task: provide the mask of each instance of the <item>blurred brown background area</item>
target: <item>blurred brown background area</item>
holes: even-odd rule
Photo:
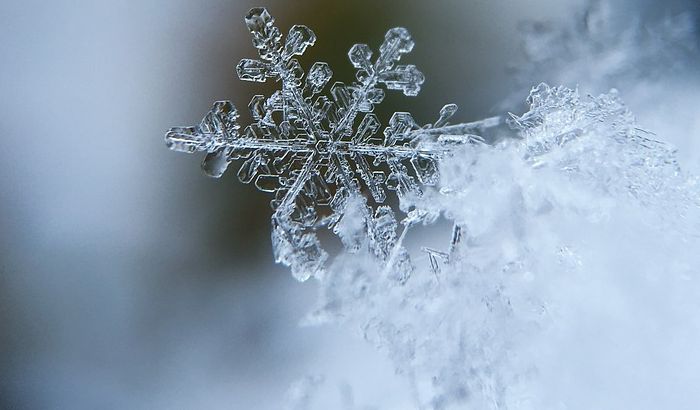
[[[9,0],[0,5],[0,91],[0,129],[3,143],[0,160],[0,408],[278,408],[288,383],[305,374],[324,370],[350,380],[362,377],[374,361],[378,377],[393,372],[373,351],[341,330],[298,328],[297,323],[314,304],[314,283],[296,283],[285,269],[273,264],[269,237],[269,196],[237,181],[232,171],[219,180],[207,179],[199,170],[200,157],[169,152],[162,141],[169,126],[196,124],[215,100],[232,99],[247,120],[247,105],[252,95],[271,92],[275,84],[240,83],[233,70],[239,59],[256,56],[242,18],[251,6],[267,6],[284,33],[294,24],[306,24],[314,30],[319,40],[301,59],[304,68],[319,60],[330,63],[336,80],[350,82],[354,74],[346,53],[354,42],[367,43],[376,51],[388,27],[407,26],[417,45],[404,61],[418,66],[428,78],[419,96],[411,99],[392,91],[377,112],[384,120],[394,111],[410,111],[422,123],[432,122],[443,103],[458,103],[457,120],[469,121],[497,113],[496,108],[517,86],[507,69],[517,58],[519,47],[518,22],[539,19],[561,21],[582,8],[583,0],[489,1],[266,1],[204,1],[46,2]],[[659,3],[648,0],[619,3],[637,13],[675,13],[698,5],[691,0]]]

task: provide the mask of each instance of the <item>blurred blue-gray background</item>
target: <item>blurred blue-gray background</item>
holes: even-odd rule
[[[461,108],[456,118],[467,121],[494,114],[513,93],[526,97],[528,88],[511,75],[521,46],[519,24],[529,20],[567,21],[582,11],[584,0],[360,1],[189,1],[61,1],[4,0],[0,6],[0,131],[3,143],[0,158],[0,409],[184,408],[278,409],[289,384],[303,375],[322,373],[356,386],[367,386],[368,402],[402,386],[387,361],[350,331],[336,328],[304,328],[297,325],[315,301],[314,283],[297,283],[284,268],[274,265],[269,242],[269,197],[227,175],[218,181],[206,178],[199,170],[199,158],[167,151],[162,139],[169,126],[196,124],[215,100],[230,99],[242,110],[253,94],[271,91],[271,86],[238,82],[233,68],[240,58],[255,56],[243,19],[249,7],[266,5],[284,31],[293,24],[308,24],[320,39],[301,61],[307,66],[317,59],[330,62],[337,80],[351,80],[352,71],[345,52],[357,41],[377,47],[386,29],[400,25],[409,28],[417,44],[408,61],[419,66],[428,78],[419,98],[389,97],[380,113],[410,109],[422,123],[432,120],[443,103],[456,102]],[[615,3],[621,10],[643,17],[697,11],[695,0],[657,1],[627,1]],[[548,78],[530,78],[533,84]]]

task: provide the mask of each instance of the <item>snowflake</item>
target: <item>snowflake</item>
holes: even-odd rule
[[[444,105],[437,121],[422,127],[407,112],[395,112],[380,135],[381,122],[372,111],[384,98],[384,89],[401,91],[407,96],[417,95],[424,80],[423,74],[413,65],[398,65],[401,56],[413,50],[414,43],[406,28],[392,28],[387,33],[376,60],[367,44],[355,44],[348,53],[350,61],[357,70],[356,81],[351,84],[336,82],[330,87],[330,96],[322,94],[333,74],[328,63],[315,62],[306,75],[295,56],[303,54],[317,40],[314,32],[306,26],[296,25],[290,29],[285,41],[266,8],[252,8],[244,20],[261,59],[244,59],[236,66],[240,80],[262,82],[273,78],[282,88],[269,96],[255,95],[248,104],[254,121],[240,132],[239,115],[231,101],[218,101],[197,127],[172,127],[165,136],[168,148],[189,153],[203,150],[207,154],[201,166],[209,176],[220,177],[233,160],[242,160],[237,176],[242,183],[254,183],[259,190],[273,194],[272,239],[276,261],[290,266],[295,277],[301,280],[322,274],[327,256],[315,233],[322,228],[332,229],[350,252],[367,248],[403,277],[411,271],[411,263],[401,241],[407,228],[416,223],[437,217],[417,209],[405,207],[404,232],[399,238],[395,213],[386,205],[387,191],[395,191],[402,205],[405,198],[422,195],[421,185],[435,185],[439,178],[437,162],[456,145],[484,140],[480,135],[486,129],[501,124],[498,117],[470,123],[449,125],[448,121],[458,107],[454,104]],[[446,259],[447,254],[427,249],[432,265],[437,266],[437,256]]]

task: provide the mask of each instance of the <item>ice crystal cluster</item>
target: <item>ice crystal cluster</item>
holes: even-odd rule
[[[452,103],[440,109],[438,121],[421,127],[408,112],[395,112],[384,129],[372,109],[384,99],[385,89],[402,91],[407,97],[417,95],[424,80],[423,74],[413,65],[398,64],[401,57],[413,49],[414,43],[406,28],[394,28],[388,31],[375,59],[368,44],[355,44],[348,53],[350,61],[357,70],[356,80],[350,84],[336,82],[330,86],[330,96],[322,94],[332,78],[332,69],[324,62],[315,62],[306,74],[294,56],[303,54],[316,40],[315,34],[306,26],[294,25],[284,40],[266,8],[252,8],[245,19],[260,59],[242,59],[236,69],[240,80],[262,82],[271,79],[281,84],[281,89],[268,97],[256,94],[248,105],[254,122],[240,131],[239,114],[230,101],[218,101],[197,127],[173,127],[165,137],[170,149],[186,152],[207,152],[202,167],[211,177],[221,177],[231,161],[242,161],[237,175],[242,183],[254,183],[258,189],[273,194],[272,239],[276,261],[290,266],[295,277],[301,280],[322,274],[327,256],[315,232],[327,227],[340,236],[347,251],[357,251],[362,246],[368,246],[375,256],[383,260],[402,276],[410,274],[411,264],[408,254],[396,239],[397,223],[395,213],[386,205],[387,191],[394,191],[401,201],[409,197],[422,195],[421,185],[436,185],[439,176],[436,162],[459,144],[481,141],[480,133],[499,124],[498,118],[449,126],[448,121],[458,108]],[[407,227],[432,217],[418,210],[405,208],[409,215],[401,222]],[[346,210],[349,206],[356,215],[351,218]],[[362,224],[362,229],[353,229],[352,224]]]

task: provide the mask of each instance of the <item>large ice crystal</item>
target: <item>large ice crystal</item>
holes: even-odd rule
[[[333,74],[327,63],[315,62],[305,75],[296,57],[316,42],[316,35],[306,26],[294,25],[284,40],[267,9],[254,7],[244,19],[261,59],[242,59],[236,68],[240,80],[263,82],[270,78],[281,83],[281,89],[268,97],[256,94],[248,105],[254,121],[240,132],[238,112],[230,101],[218,101],[197,127],[173,127],[165,136],[170,149],[186,152],[207,152],[202,167],[209,176],[220,177],[232,161],[242,160],[237,176],[242,183],[254,183],[259,190],[273,193],[272,240],[276,261],[290,266],[295,277],[301,280],[322,273],[327,256],[314,232],[327,226],[340,236],[348,250],[358,250],[362,246],[369,246],[375,255],[402,269],[411,266],[407,253],[395,239],[396,219],[390,207],[377,205],[385,202],[388,190],[396,192],[400,200],[421,195],[421,185],[435,185],[438,180],[437,160],[459,145],[481,140],[480,132],[500,124],[498,117],[471,123],[449,125],[448,121],[458,108],[453,104],[444,105],[436,122],[420,127],[408,112],[396,112],[380,134],[381,124],[372,109],[384,99],[384,89],[401,91],[408,96],[417,95],[424,80],[423,74],[413,65],[398,64],[401,57],[413,49],[414,43],[406,28],[394,28],[388,31],[375,59],[369,45],[355,44],[347,55],[357,71],[357,81],[350,84],[335,82],[330,88],[330,96],[322,94]],[[414,210],[402,222],[407,226],[423,221],[427,214]],[[350,210],[361,217],[360,226],[349,227],[345,215]]]

